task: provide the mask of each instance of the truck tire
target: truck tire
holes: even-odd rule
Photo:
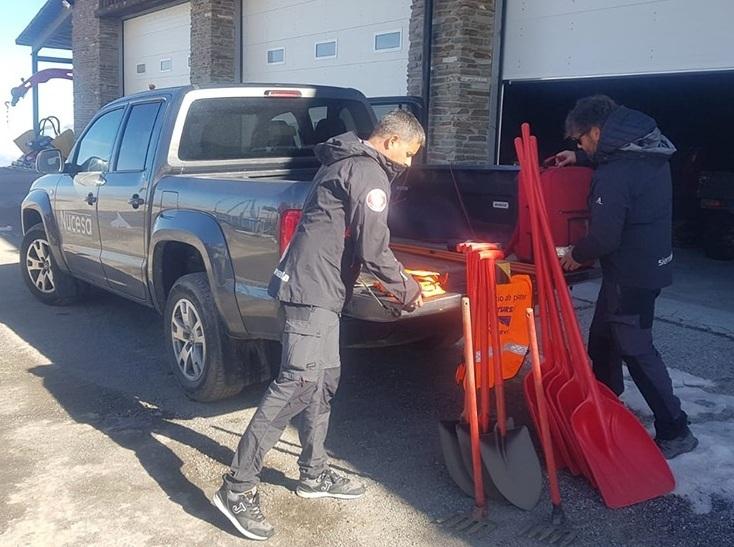
[[[67,305],[77,300],[80,294],[80,283],[72,276],[60,270],[51,253],[49,243],[43,225],[37,224],[29,229],[23,237],[20,252],[20,265],[22,278],[32,294],[39,300],[48,305]]]
[[[173,373],[189,398],[203,402],[219,400],[238,394],[244,386],[241,364],[237,356],[236,345],[228,336],[215,304],[205,272],[183,275],[174,284],[167,299],[164,316],[164,331],[167,335],[169,348],[170,362]]]

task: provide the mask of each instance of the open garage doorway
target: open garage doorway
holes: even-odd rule
[[[500,164],[516,161],[512,139],[519,133],[520,124],[525,121],[530,122],[534,132],[538,137],[541,156],[546,157],[559,150],[572,147],[570,142],[564,140],[563,127],[565,116],[578,98],[599,93],[607,94],[621,104],[644,112],[655,118],[663,133],[670,138],[678,150],[671,160],[674,202],[674,244],[678,247],[703,247],[709,256],[722,259],[734,258],[734,215],[724,210],[727,200],[734,198],[734,150],[732,134],[734,127],[734,72],[711,72],[543,81],[506,81],[503,85],[502,118],[499,151]],[[710,172],[716,172],[716,184],[711,184]]]

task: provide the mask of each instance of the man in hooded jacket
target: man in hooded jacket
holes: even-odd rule
[[[397,110],[386,115],[379,123],[368,140],[362,141],[352,133],[343,134],[315,147],[315,153],[322,166],[315,176],[312,189],[305,201],[301,220],[291,241],[274,272],[267,292],[280,301],[283,320],[282,355],[279,375],[270,385],[240,441],[229,472],[212,500],[242,534],[251,539],[267,540],[275,531],[261,512],[257,490],[258,478],[265,455],[277,442],[290,419],[300,414],[299,433],[302,449],[298,462],[301,476],[296,492],[300,497],[352,499],[364,495],[365,486],[330,469],[324,445],[329,423],[331,400],[337,390],[340,374],[339,337],[339,314],[351,296],[352,289],[362,268],[373,275],[408,312],[422,304],[421,290],[415,280],[405,273],[389,248],[390,233],[387,224],[390,182],[409,165],[425,141],[425,134],[418,120],[409,112]]]
[[[699,444],[688,427],[687,416],[675,394],[667,368],[653,343],[652,329],[655,301],[661,290],[672,283],[672,188],[669,160],[676,149],[660,131],[655,121],[643,113],[618,105],[607,96],[598,95],[579,100],[566,118],[566,134],[577,144],[578,150],[561,152],[554,157],[556,165],[592,165],[595,169],[589,199],[591,219],[588,235],[576,243],[560,261],[566,270],[575,270],[584,263],[599,259],[603,274],[601,286],[589,334],[588,349],[596,377],[619,396],[624,390],[622,362],[626,363],[631,376],[654,414],[657,444],[668,459],[694,449]]]

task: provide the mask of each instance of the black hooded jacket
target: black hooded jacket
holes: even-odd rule
[[[669,160],[676,148],[658,129],[655,120],[640,112],[621,106],[611,114],[602,128],[597,151],[592,160],[596,166],[589,197],[591,221],[588,235],[574,245],[572,256],[579,263],[599,258],[604,276],[623,286],[656,289],[670,285],[672,281],[672,187]],[[582,164],[586,155],[581,152],[577,154],[577,163]]]
[[[389,248],[390,234],[387,223],[391,181],[405,168],[396,164],[351,133],[345,133],[315,147],[315,153],[322,165],[314,179],[314,185],[305,202],[301,221],[270,282],[268,291],[271,296],[283,302],[316,306],[339,312],[351,296],[353,287],[362,267],[380,281],[384,287],[398,299],[404,307],[408,307],[420,296],[420,286],[406,273]]]

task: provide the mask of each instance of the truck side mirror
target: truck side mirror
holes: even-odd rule
[[[57,149],[53,148],[51,149],[45,149],[39,152],[36,157],[36,170],[42,174],[51,174],[63,172],[63,163],[61,151]]]

